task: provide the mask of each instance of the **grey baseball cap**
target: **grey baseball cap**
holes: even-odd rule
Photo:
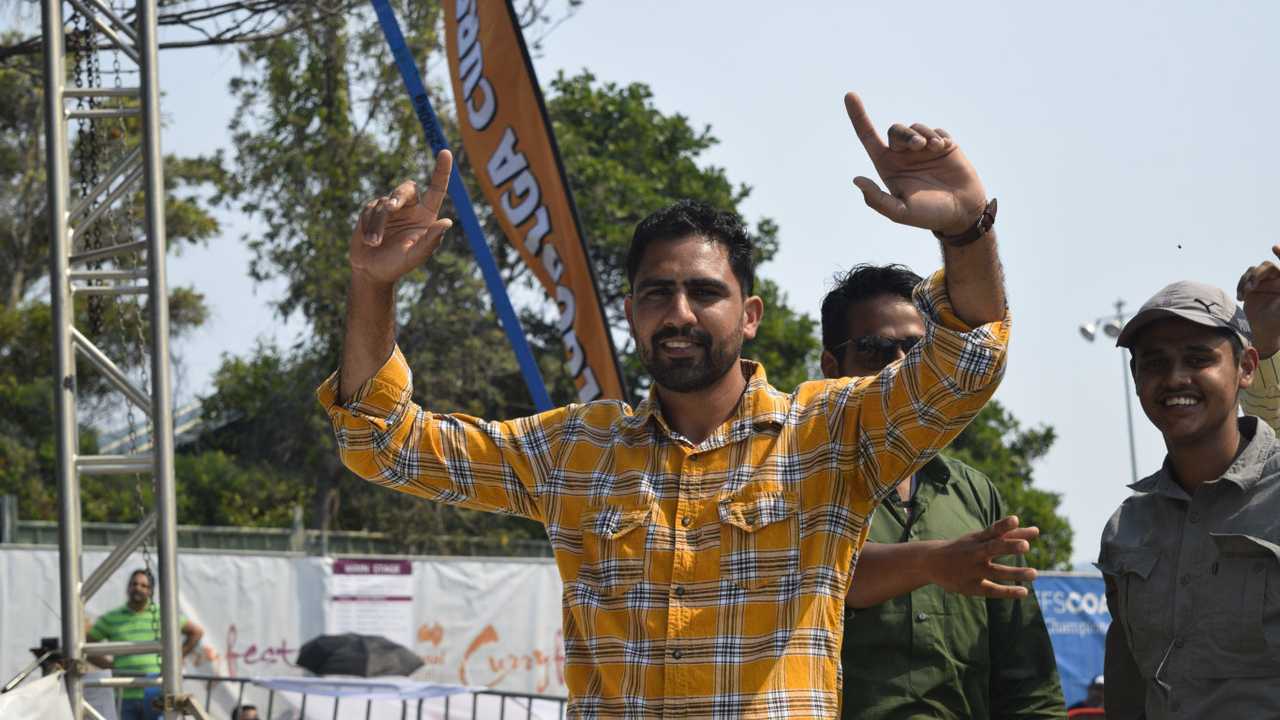
[[[1117,347],[1130,348],[1141,330],[1156,321],[1171,317],[1181,318],[1206,327],[1227,329],[1235,333],[1246,347],[1252,345],[1251,331],[1242,310],[1226,292],[1208,284],[1191,281],[1178,281],[1167,286],[1150,298],[1124,326],[1117,339]]]

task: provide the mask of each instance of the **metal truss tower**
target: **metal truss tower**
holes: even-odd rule
[[[163,686],[165,720],[172,720],[193,706],[181,693],[181,659],[177,601],[176,520],[166,267],[165,200],[160,135],[156,0],[137,0],[134,25],[127,22],[104,0],[67,0],[117,51],[137,66],[137,87],[67,87],[64,0],[43,0],[48,194],[51,253],[50,293],[52,301],[56,390],[55,407],[58,461],[62,649],[68,660],[67,685],[75,720],[98,715],[83,702],[87,656],[160,653],[162,664],[161,678],[111,678],[93,683],[115,687]],[[152,594],[160,609],[159,641],[139,643],[86,642],[84,604],[154,531],[157,538],[158,580]],[[85,475],[134,475],[139,472],[153,475],[156,505],[130,537],[85,578],[82,573],[80,478]],[[78,446],[76,357],[88,363],[149,418],[154,441],[149,452],[128,451],[117,455],[81,455]],[[113,360],[75,326],[74,297],[125,295],[145,295],[149,312],[150,388],[139,388]],[[96,185],[71,202],[68,120],[130,117],[142,129],[138,147],[124,154]],[[145,200],[145,238],[86,250],[74,242],[117,203],[128,202],[140,182]],[[67,109],[68,99],[108,99],[104,108]],[[136,263],[118,262],[132,254]],[[105,261],[117,269],[98,269]]]

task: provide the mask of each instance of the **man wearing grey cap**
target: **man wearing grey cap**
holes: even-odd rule
[[[1254,417],[1236,417],[1239,395],[1253,383],[1259,360],[1243,313],[1225,292],[1204,284],[1185,281],[1172,284],[1153,296],[1126,325],[1116,343],[1132,352],[1131,368],[1142,409],[1163,435],[1168,453],[1161,470],[1131,486],[1134,492],[1113,515],[1104,529],[1098,565],[1105,575],[1112,622],[1106,644],[1106,713],[1109,720],[1136,718],[1280,718],[1280,476],[1280,444],[1272,427]]]

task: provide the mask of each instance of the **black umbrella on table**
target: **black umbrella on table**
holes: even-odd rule
[[[303,644],[299,651],[296,664],[318,675],[346,675],[368,677],[391,675],[407,676],[423,666],[423,661],[407,648],[383,637],[350,633],[341,635],[321,635]]]

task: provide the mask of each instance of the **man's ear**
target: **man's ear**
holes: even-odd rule
[[[825,379],[835,379],[841,376],[839,363],[833,353],[825,349],[823,349],[820,359],[820,367]]]
[[[640,341],[636,337],[635,326],[633,318],[632,294],[627,294],[624,299],[624,312],[632,338],[638,343]]]
[[[764,312],[764,304],[762,299],[758,296],[753,296],[745,298],[744,307],[744,313],[743,336],[745,340],[751,340],[755,338]]]
[[[1243,389],[1251,386],[1260,361],[1257,350],[1253,346],[1248,346],[1242,349],[1240,360],[1240,371],[1239,388]]]

